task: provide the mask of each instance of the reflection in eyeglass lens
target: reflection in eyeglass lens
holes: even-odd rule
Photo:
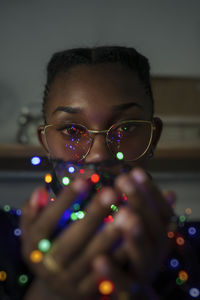
[[[123,153],[123,160],[136,160],[145,153],[148,148],[151,141],[152,133],[152,125],[150,122],[140,121],[126,121],[112,126],[107,132],[106,139],[107,145],[113,156],[118,158],[118,153]],[[46,137],[48,145],[50,149],[56,144],[63,152],[63,156],[66,161],[71,160],[79,161],[85,158],[88,153],[89,153],[92,142],[93,139],[89,130],[85,126],[73,123],[74,124],[63,124],[59,126],[52,126],[46,129]]]

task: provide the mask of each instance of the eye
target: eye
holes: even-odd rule
[[[125,123],[120,125],[117,129],[117,130],[119,133],[120,134],[133,133],[137,127],[137,124],[135,123],[131,123],[132,122],[128,123]]]
[[[75,138],[80,138],[86,134],[86,130],[83,126],[76,124],[66,124],[64,125],[59,127],[58,130],[59,131],[64,135],[66,136],[64,137]]]

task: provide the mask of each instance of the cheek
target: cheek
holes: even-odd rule
[[[63,160],[65,159],[65,153],[63,149],[59,149],[55,144],[54,146],[49,147],[49,151],[51,158]]]

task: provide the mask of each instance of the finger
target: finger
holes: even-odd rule
[[[82,277],[86,276],[91,266],[91,261],[97,256],[102,254],[114,252],[116,248],[120,247],[121,237],[121,230],[115,226],[113,221],[113,223],[109,223],[105,225],[103,229],[97,234],[94,237],[88,244],[79,257],[76,258],[76,260],[72,262],[70,266],[68,266],[68,270],[69,269],[71,274],[75,274],[74,279],[75,277],[77,281]],[[78,268],[79,272],[75,272]]]
[[[161,216],[162,219],[166,220],[166,222],[168,222],[171,216],[174,214],[172,209],[164,198],[161,192],[158,187],[154,184],[154,182],[149,179],[145,172],[141,169],[138,168],[133,170],[130,173],[130,175],[133,180],[138,188],[145,197],[153,206],[158,211]],[[155,207],[154,205],[155,202]]]
[[[126,255],[131,263],[127,269],[137,276],[137,280],[143,281],[152,277],[151,270],[156,269],[148,266],[156,265],[160,262],[164,252],[160,250],[161,246],[165,248],[165,242],[167,242],[167,237],[165,236],[163,240],[159,239],[156,244],[151,240],[147,234],[146,229],[143,224],[141,218],[137,214],[131,213],[127,207],[123,207],[119,209],[114,220],[113,224],[119,228],[120,228],[122,233],[125,238],[122,246],[126,252]],[[145,269],[149,271],[145,273]]]
[[[124,193],[127,195],[128,199],[127,204],[131,209],[133,213],[135,213],[134,212],[142,217],[142,221],[147,229],[148,234],[149,234],[154,242],[156,242],[155,241],[159,235],[163,234],[164,228],[162,220],[160,214],[156,211],[158,210],[153,208],[153,204],[146,199],[146,198],[141,192],[137,186],[133,181],[127,174],[123,174],[118,177],[115,183],[116,186],[120,193]]]
[[[29,201],[26,201],[23,205],[21,211],[22,209],[22,214],[20,218],[20,227],[22,230],[22,234],[24,234],[29,231],[30,226],[34,221],[37,217],[40,210],[47,204],[49,195],[46,189],[42,187],[38,187],[40,188],[35,189]]]
[[[109,256],[98,256],[93,262],[93,266],[94,270],[98,273],[100,278],[110,280],[113,284],[114,290],[114,294],[119,295],[122,291],[125,292],[130,292],[132,284],[135,282],[135,279],[126,272],[122,271],[117,265],[117,264],[113,262]]]
[[[85,180],[79,178],[79,179],[75,180],[73,183],[62,190],[60,195],[57,198],[55,202],[53,202],[49,205],[41,212],[40,216],[36,221],[34,224],[33,229],[33,233],[37,240],[43,238],[43,237],[47,238],[51,236],[55,229],[58,222],[60,218],[63,214],[72,204],[75,200],[80,194],[80,193],[85,197],[87,196],[87,192],[89,188],[88,184]]]
[[[165,191],[162,192],[162,193],[167,202],[172,209],[174,209],[176,200],[176,195],[173,191],[169,190]]]
[[[89,274],[82,279],[79,283],[76,283],[76,286],[79,292],[79,293],[82,297],[86,297],[93,296],[92,300],[93,299],[98,299],[98,288],[97,283],[99,280],[99,275],[97,272],[91,271],[90,270]]]
[[[121,207],[115,217],[114,222],[115,226],[120,229],[122,233],[125,238],[123,245],[122,245],[126,252],[126,254],[132,263],[128,267],[131,268],[131,272],[134,272],[138,276],[140,272],[142,264],[145,264],[144,261],[148,260],[146,255],[147,253],[149,257],[148,251],[152,245],[149,240],[147,234],[145,234],[144,227],[139,216],[135,213],[131,213],[127,207]],[[141,262],[141,257],[143,258]]]
[[[72,261],[74,257],[78,257],[84,250],[84,249],[97,231],[101,225],[102,226],[104,219],[108,214],[111,210],[110,208],[111,204],[116,203],[118,197],[115,191],[111,188],[105,187],[97,195],[96,193],[87,208],[85,217],[83,219],[79,220],[72,224],[67,230],[60,234],[60,235],[55,242],[55,245],[53,249],[53,254],[56,260],[58,260],[59,264],[64,264],[65,266]]]

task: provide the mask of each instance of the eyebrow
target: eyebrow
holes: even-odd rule
[[[71,114],[75,114],[81,112],[81,108],[79,107],[63,106],[59,106],[53,111],[52,115],[55,114],[55,113],[60,111],[65,112]]]
[[[121,111],[122,110],[126,110],[130,108],[135,107],[135,106],[141,108],[139,109],[143,109],[142,105],[138,104],[140,103],[132,102],[127,102],[129,103],[125,103],[117,105],[112,106],[112,110],[115,112]],[[83,110],[79,107],[63,106],[59,106],[53,111],[52,115],[53,115],[57,112],[62,111],[60,112],[65,112],[71,114],[76,114],[81,112]]]
[[[117,111],[126,110],[130,108],[135,107],[135,106],[141,108],[139,109],[143,109],[143,106],[138,103],[134,102],[127,102],[129,103],[118,104],[120,105],[115,105],[112,107],[113,111]]]

